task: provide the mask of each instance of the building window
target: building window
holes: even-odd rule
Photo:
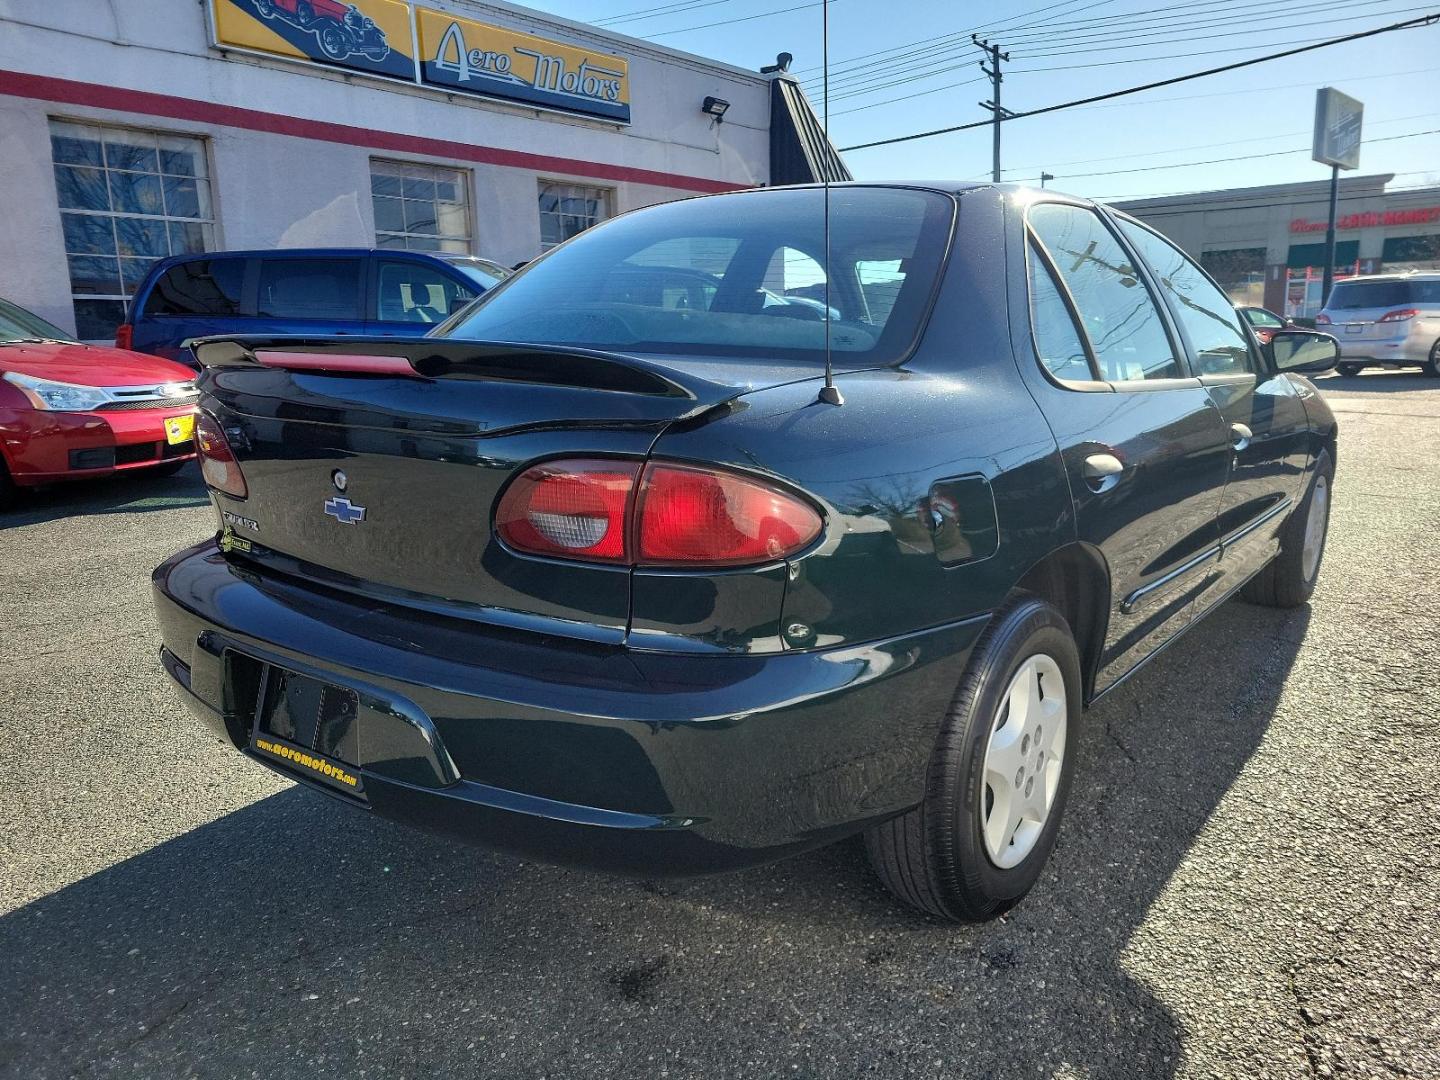
[[[1440,268],[1440,234],[1424,236],[1392,237],[1383,240],[1382,261],[1386,271],[1412,270],[1432,271]]]
[[[539,207],[542,252],[551,248],[610,216],[610,189],[549,181],[541,181],[539,188]]]
[[[50,125],[53,159],[78,337],[87,341],[113,337],[116,326],[125,320],[134,291],[156,260],[167,255],[206,251],[214,247],[212,200],[203,140],[159,132],[54,121]]]
[[[461,170],[412,163],[372,160],[371,165],[371,184],[377,247],[387,249],[433,251],[470,254],[472,241],[467,174]]]

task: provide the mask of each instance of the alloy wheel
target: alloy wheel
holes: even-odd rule
[[[1021,863],[1033,850],[1048,820],[1061,779],[1066,741],[1067,710],[1065,685],[1061,670],[1053,658],[1043,653],[1028,657],[1014,675],[997,710],[986,747],[980,796],[981,831],[987,856],[998,868],[1009,869]]]

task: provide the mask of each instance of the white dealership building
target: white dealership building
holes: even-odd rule
[[[138,281],[157,257],[199,250],[353,246],[470,252],[508,264],[526,260],[600,218],[654,202],[741,187],[848,177],[794,80],[781,69],[747,70],[493,0],[22,0],[0,7],[0,295],[89,340],[110,338]]]

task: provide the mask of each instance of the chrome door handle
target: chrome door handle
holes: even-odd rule
[[[1111,489],[1117,484],[1124,469],[1124,464],[1112,453],[1097,453],[1087,457],[1083,463],[1082,474],[1088,487],[1097,494]]]
[[[1248,447],[1253,437],[1253,433],[1249,427],[1241,423],[1232,423],[1230,427],[1232,448],[1237,452],[1242,451]]]

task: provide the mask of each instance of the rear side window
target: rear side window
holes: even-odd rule
[[[1440,281],[1409,281],[1397,280],[1375,281],[1352,281],[1336,283],[1326,308],[1330,310],[1351,310],[1371,308],[1395,308],[1409,305],[1440,306]]]
[[[1031,251],[1029,259],[1029,279],[1033,336],[1042,363],[1055,378],[1070,381],[1093,381],[1094,377],[1083,344],[1068,307],[1047,266],[1037,252]]]
[[[383,261],[379,265],[377,307],[377,317],[380,321],[437,324],[475,297],[476,292],[428,266],[408,261]]]
[[[146,301],[144,315],[234,315],[240,312],[245,266],[244,258],[194,260],[172,266],[157,280]]]
[[[1247,337],[1242,328],[1239,314],[1230,300],[1183,252],[1151,230],[1121,218],[1120,228],[1159,280],[1160,287],[1171,303],[1172,311],[1182,326],[1194,352],[1199,374],[1242,374],[1254,371]]]
[[[1284,322],[1266,310],[1254,308],[1246,308],[1243,312],[1244,316],[1253,327],[1280,329],[1284,327]]]
[[[550,343],[673,355],[732,355],[824,363],[827,335],[837,363],[888,363],[905,356],[920,331],[936,286],[953,219],[954,201],[947,196],[913,189],[853,187],[830,190],[829,260],[825,243],[824,192],[820,189],[764,190],[662,204],[594,226],[503,283],[445,332],[454,337]]]
[[[270,317],[342,321],[360,319],[360,285],[362,262],[358,259],[293,259],[261,259],[257,308],[258,315]]]
[[[1115,382],[1176,378],[1183,375],[1159,311],[1127,253],[1095,212],[1081,207],[1051,203],[1031,206],[1027,218],[1034,237],[1045,249],[1072,296],[1103,380]]]

